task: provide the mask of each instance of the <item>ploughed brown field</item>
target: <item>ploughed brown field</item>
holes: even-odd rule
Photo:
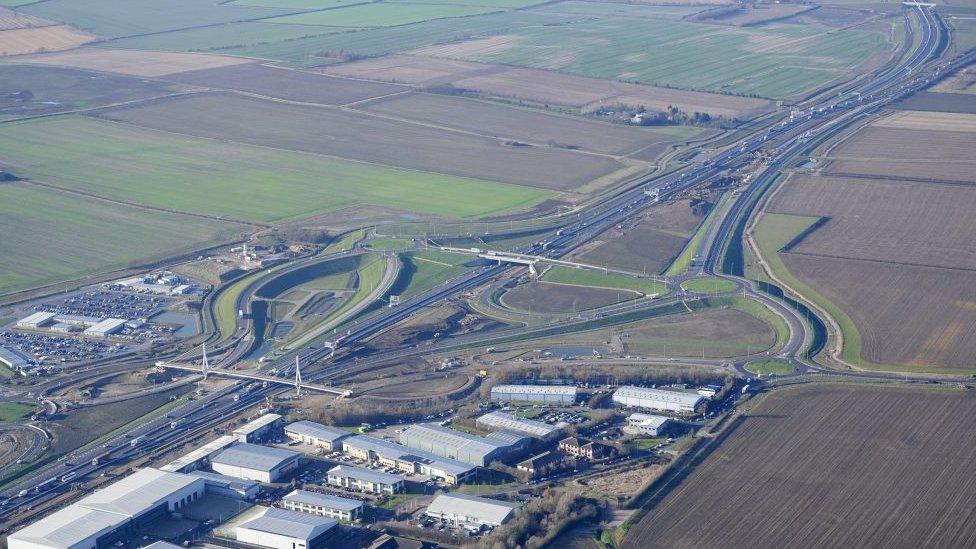
[[[545,314],[550,313],[571,313],[605,306],[639,297],[638,293],[630,291],[548,283],[544,282],[533,281],[519,286],[503,293],[501,301],[505,306],[515,309]]]
[[[376,97],[407,91],[411,88],[391,84],[331,77],[320,74],[295,70],[271,67],[255,63],[185,72],[174,75],[168,79],[181,83],[220,89],[230,89],[292,101],[336,105],[341,105]]]
[[[809,216],[827,216],[830,220],[790,249],[791,253],[810,255],[866,259],[898,263],[967,269],[976,269],[976,247],[972,244],[976,231],[976,187],[972,186],[890,180],[880,180],[831,177],[802,176],[792,178],[769,205],[769,212]]]
[[[341,64],[322,70],[329,74],[430,87],[447,86],[474,91],[485,95],[517,99],[534,103],[573,106],[588,112],[602,106],[626,105],[633,106],[642,105],[650,109],[665,110],[672,104],[688,112],[705,112],[715,115],[745,118],[770,110],[773,103],[762,99],[680,90],[604,80],[542,70],[519,68],[413,55],[391,55],[383,57]]]
[[[926,366],[934,365],[949,369],[972,370],[976,365],[976,290],[973,283],[976,271],[926,267],[788,253],[781,256],[791,274],[815,289],[851,317],[861,337],[862,357],[875,363]]]
[[[70,49],[95,40],[95,36],[85,33],[67,25],[53,25],[49,26],[16,28],[8,30],[0,30],[0,56],[8,56],[30,54],[42,51],[57,51]]]
[[[177,133],[328,155],[391,166],[556,190],[570,190],[622,168],[623,164],[611,158],[546,147],[514,146],[498,140],[331,108],[288,104],[230,94],[213,93],[169,99],[101,113],[107,118]]]
[[[918,180],[939,180],[960,183],[973,183],[973,175],[976,171],[976,158],[972,153],[976,148],[976,123],[968,120],[976,120],[976,115],[953,114],[957,119],[951,124],[957,131],[945,131],[939,128],[949,128],[949,122],[942,116],[927,117],[918,115],[936,115],[942,113],[917,113],[909,117],[896,118],[888,122],[868,126],[841,143],[830,152],[831,161],[825,173],[838,174],[866,175],[885,178],[890,177]]]
[[[679,201],[672,203],[660,204],[647,211],[636,224],[621,225],[607,230],[582,248],[580,253],[574,255],[579,261],[600,265],[607,265],[637,272],[657,273],[663,271],[680,252],[703,218],[693,215],[687,201]]]
[[[789,388],[772,393],[670,494],[630,529],[622,548],[780,548],[784,547],[825,548],[878,547],[913,549],[918,547],[949,548],[976,546],[976,477],[970,470],[976,455],[976,440],[971,435],[976,416],[976,396],[970,391],[823,384]]]
[[[472,99],[423,93],[410,93],[374,100],[357,107],[361,110],[495,137],[514,139],[537,145],[586,150],[617,155],[662,153],[675,139],[667,134],[647,129],[585,120],[568,116],[552,115]]]
[[[88,47],[53,53],[44,53],[17,59],[21,62],[92,70],[117,73],[135,76],[152,77],[163,76],[180,72],[248,63],[253,61],[240,58],[217,55],[153,51],[115,50]]]

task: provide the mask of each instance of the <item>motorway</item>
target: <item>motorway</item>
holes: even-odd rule
[[[790,322],[791,336],[779,355],[793,363],[801,374],[821,370],[804,356],[811,337],[808,324],[792,307],[774,297],[759,291],[743,279],[721,273],[720,263],[724,250],[737,227],[782,168],[813,145],[820,143],[900,98],[926,86],[930,79],[973,61],[976,52],[971,51],[928,71],[938,61],[944,27],[939,17],[924,7],[914,7],[922,34],[917,48],[908,56],[882,68],[841,93],[804,104],[799,116],[776,122],[706,160],[665,175],[644,180],[579,213],[577,220],[538,243],[517,251],[522,254],[560,258],[597,235],[655,202],[643,192],[648,188],[657,188],[663,201],[719,176],[724,170],[743,166],[760,150],[778,142],[768,166],[743,189],[725,215],[715,221],[700,250],[704,260],[695,270],[674,279],[672,283],[703,274],[718,276],[734,281],[741,292],[767,305]],[[19,511],[42,504],[67,491],[71,482],[60,482],[61,476],[73,474],[74,483],[148,454],[156,454],[214,426],[280,389],[271,387],[254,389],[246,402],[236,401],[234,395],[245,382],[237,382],[229,387],[192,400],[97,447],[72,454],[42,473],[21,479],[4,491],[0,517],[4,522]],[[518,266],[493,265],[476,268],[403,302],[399,307],[381,309],[349,325],[341,346],[353,350],[369,338],[424,309],[460,293],[485,285]],[[331,362],[305,376],[308,381],[326,381],[346,370],[378,363],[372,359],[364,361],[339,353]],[[307,367],[332,354],[329,348],[312,344],[284,355],[274,364],[287,371],[297,354]],[[235,361],[247,332],[246,326],[237,330],[233,342],[220,347]],[[610,317],[634,312],[635,307],[628,303],[618,310],[600,311]],[[673,297],[640,304],[644,308],[666,306]],[[107,451],[106,460],[94,465],[91,459]],[[58,479],[39,491],[34,488],[49,479]],[[743,359],[732,365],[742,375]],[[246,290],[238,304],[242,305],[251,294]],[[715,366],[717,361],[700,361]],[[459,338],[455,343],[473,341]],[[681,360],[693,364],[699,361]]]

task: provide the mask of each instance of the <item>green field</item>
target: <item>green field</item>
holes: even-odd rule
[[[398,279],[394,284],[389,293],[393,295],[400,295],[402,299],[406,299],[436,286],[465,271],[464,263],[470,260],[469,256],[447,252],[435,251],[421,251],[401,255],[403,265]]]
[[[792,365],[785,361],[773,359],[749,362],[745,367],[746,370],[758,376],[781,375],[789,375],[796,372]]]
[[[694,234],[686,243],[681,252],[668,267],[664,273],[668,276],[675,276],[684,273],[692,266],[706,235],[710,229],[717,213],[724,205],[731,195],[724,192],[712,207],[705,219],[700,223]]]
[[[275,18],[267,21],[274,23],[347,27],[381,27],[401,25],[436,19],[476,15],[498,10],[496,8],[467,5],[386,3],[380,2],[304,13]]]
[[[315,155],[181,136],[83,117],[64,117],[0,126],[0,160],[13,166],[16,174],[101,196],[176,210],[222,216],[249,221],[277,221],[294,219],[357,204],[367,204],[408,210],[416,213],[466,217],[476,217],[529,206],[552,196],[550,191],[377,166]]]
[[[365,237],[366,232],[364,228],[358,230],[352,231],[342,236],[342,238],[337,241],[330,243],[327,248],[323,251],[323,254],[332,254],[350,250],[361,240]]]
[[[709,9],[704,5],[652,5],[610,2],[599,2],[572,0],[549,3],[532,10],[533,13],[547,13],[563,15],[568,14],[584,16],[596,16],[605,17],[610,16],[642,18],[678,19]]]
[[[450,19],[439,19],[401,26],[378,28],[354,32],[346,32],[246,47],[227,49],[226,53],[273,60],[295,66],[304,66],[328,63],[330,52],[346,52],[371,56],[403,51],[436,43],[443,43],[475,37],[504,33],[529,26],[553,24],[568,20],[569,18],[534,14],[523,11],[507,11],[479,16]]]
[[[407,239],[391,238],[376,238],[366,242],[366,247],[378,251],[405,251],[410,249],[414,246],[413,242]]]
[[[553,266],[546,271],[542,277],[543,282],[603,288],[634,291],[648,295],[664,295],[669,292],[664,284],[645,279],[635,278],[617,274],[610,274],[590,269],[579,269],[562,266]]]
[[[240,22],[207,27],[172,31],[120,39],[109,41],[106,45],[119,48],[180,51],[219,51],[224,49],[237,48],[275,43],[343,31],[348,29],[314,26],[257,22]]]
[[[865,366],[871,366],[868,362],[861,359],[861,340],[860,335],[853,321],[845,312],[812,288],[792,275],[783,262],[779,252],[788,243],[819,219],[815,217],[782,214],[764,213],[757,224],[754,237],[763,258],[774,274],[788,286],[825,310],[837,322],[843,335],[843,348],[841,352],[842,359],[848,362]]]
[[[8,183],[0,185],[0,255],[4,260],[0,265],[0,294],[56,282],[76,279],[87,275],[135,265],[156,258],[193,250],[230,237],[243,227],[236,224],[173,213],[146,210],[53,191],[21,183]]]
[[[729,292],[735,290],[737,286],[734,282],[725,279],[710,277],[695,277],[687,280],[681,283],[681,288],[687,291],[692,292],[706,294],[715,294]]]
[[[839,77],[889,46],[880,32],[848,29],[841,30],[811,25],[776,24],[745,28],[649,19],[605,18],[575,22],[570,25],[556,25],[520,29],[515,32],[510,47],[492,47],[482,53],[472,52],[462,55],[465,59],[560,70],[600,78],[624,80],[680,88],[777,98],[796,96]]]
[[[20,420],[30,415],[36,410],[36,406],[23,404],[14,402],[0,402],[0,421],[9,422]]]
[[[23,6],[19,11],[67,23],[105,37],[118,37],[149,33],[269,17],[295,12],[297,10],[242,6],[205,0],[84,0],[47,0]]]
[[[371,0],[231,0],[230,4],[241,6],[258,6],[279,8],[302,9],[306,9],[310,10],[332,8],[360,4],[369,2]]]

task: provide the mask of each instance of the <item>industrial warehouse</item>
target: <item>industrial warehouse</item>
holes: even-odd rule
[[[205,483],[203,479],[147,468],[138,471],[45,518],[11,534],[7,541],[9,549],[92,549],[105,546],[124,534],[157,517],[179,510],[203,496],[205,492]]]
[[[426,510],[425,515],[453,526],[480,529],[484,527],[494,527],[506,523],[515,513],[519,506],[513,504],[487,498],[460,494],[441,494],[436,497]]]
[[[299,512],[275,508],[257,507],[258,515],[236,527],[236,541],[273,549],[320,549],[326,547],[325,541],[329,533],[339,524],[335,520]]]
[[[327,471],[327,484],[348,490],[374,494],[384,494],[391,495],[402,492],[404,488],[404,478],[401,476],[348,465],[338,465]]]
[[[696,393],[630,386],[622,386],[613,393],[612,399],[614,403],[629,407],[656,410],[663,410],[684,413],[693,413],[699,411],[706,401],[704,397]]]
[[[553,404],[566,406],[574,404],[577,398],[577,387],[566,385],[497,385],[491,388],[491,401],[499,403],[516,402]]]
[[[222,451],[211,459],[211,466],[215,472],[234,477],[268,483],[274,482],[296,470],[300,463],[300,454],[282,449],[246,443],[239,443]]]
[[[567,425],[564,421],[554,425],[534,420],[520,418],[510,413],[499,411],[494,411],[479,417],[475,422],[481,427],[506,431],[544,440],[551,440],[558,436],[561,431]]]
[[[444,457],[483,467],[494,461],[502,461],[513,455],[527,450],[532,441],[523,435],[505,432],[495,432],[483,437],[455,430],[435,424],[413,424],[400,434],[400,442],[406,446]]]
[[[322,493],[303,490],[294,490],[282,499],[282,504],[285,509],[332,518],[342,521],[349,522],[357,520],[363,514],[364,506],[362,501]]]
[[[326,426],[321,424],[304,420],[291,423],[284,427],[284,432],[289,439],[320,447],[328,451],[334,451],[341,450],[341,446],[340,441],[352,435],[352,433],[338,428]]]
[[[418,449],[409,448],[400,444],[364,435],[357,435],[344,440],[343,445],[344,452],[356,458],[369,462],[376,462],[408,474],[417,474],[442,480],[450,485],[458,485],[476,474],[476,466],[471,464]]]

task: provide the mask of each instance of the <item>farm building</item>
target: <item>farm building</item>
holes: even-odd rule
[[[400,442],[406,446],[478,466],[485,466],[494,461],[499,461],[528,448],[532,442],[526,436],[505,432],[496,432],[484,437],[462,432],[432,423],[411,425],[400,434]]]
[[[332,427],[309,421],[303,420],[288,424],[284,429],[286,436],[290,439],[321,447],[328,451],[335,451],[341,449],[341,440],[353,434],[338,428]]]
[[[513,516],[518,506],[510,503],[481,497],[459,494],[441,494],[434,499],[425,511],[425,515],[449,524],[459,527],[494,527],[503,524]]]
[[[298,468],[300,460],[300,454],[282,449],[263,446],[246,443],[240,443],[224,450],[212,458],[211,466],[215,472],[238,478],[270,483],[278,480]]]
[[[665,432],[671,422],[670,418],[663,416],[640,413],[634,413],[627,417],[627,424],[622,430],[629,434],[633,434],[646,435],[654,437]]]
[[[573,405],[577,398],[577,390],[576,386],[560,385],[497,385],[491,388],[491,402],[521,402],[542,403],[564,405]]]
[[[408,474],[418,474],[442,480],[450,484],[459,484],[474,475],[476,467],[468,463],[434,454],[423,450],[410,448],[400,444],[364,435],[358,435],[342,440],[343,450],[354,457],[368,461],[375,461]]]
[[[381,494],[394,494],[404,491],[404,480],[402,476],[385,473],[363,468],[345,465],[338,465],[327,471],[327,481],[329,485],[366,493]]]
[[[630,386],[622,386],[615,391],[612,397],[613,402],[629,407],[690,413],[697,411],[707,400],[699,394],[686,392]]]
[[[231,435],[224,435],[208,443],[161,467],[162,470],[172,472],[188,472],[209,465],[210,459],[215,455],[226,448],[238,443],[238,438]]]
[[[205,484],[206,493],[227,497],[248,500],[254,499],[260,490],[260,483],[256,481],[243,479],[204,471],[193,471],[188,475],[203,479]]]
[[[338,520],[349,522],[356,520],[363,514],[364,506],[362,501],[321,493],[302,490],[294,490],[282,499],[282,504],[285,509],[332,518]]]
[[[35,329],[47,326],[53,323],[57,313],[40,311],[27,316],[17,321],[14,327],[28,329]]]
[[[264,414],[259,417],[234,430],[233,434],[238,438],[241,443],[258,442],[266,440],[274,436],[280,429],[283,423],[281,414]]]
[[[114,318],[107,318],[90,326],[83,331],[83,335],[87,336],[104,338],[121,330],[125,325],[127,321],[126,319]]]
[[[7,541],[9,549],[93,549],[107,545],[128,531],[146,522],[180,509],[203,496],[205,489],[203,480],[185,475],[148,468],[138,471],[84,498],[76,503],[47,516],[9,535]]]
[[[271,508],[264,508],[260,515],[237,526],[236,531],[236,541],[274,549],[320,549],[326,546],[325,541],[329,534],[338,524],[335,520],[283,509]]]
[[[517,417],[509,412],[494,411],[479,417],[476,422],[481,427],[488,429],[495,429],[524,435],[544,440],[550,440],[556,437],[566,425],[566,423],[560,423],[553,425],[544,422]]]

